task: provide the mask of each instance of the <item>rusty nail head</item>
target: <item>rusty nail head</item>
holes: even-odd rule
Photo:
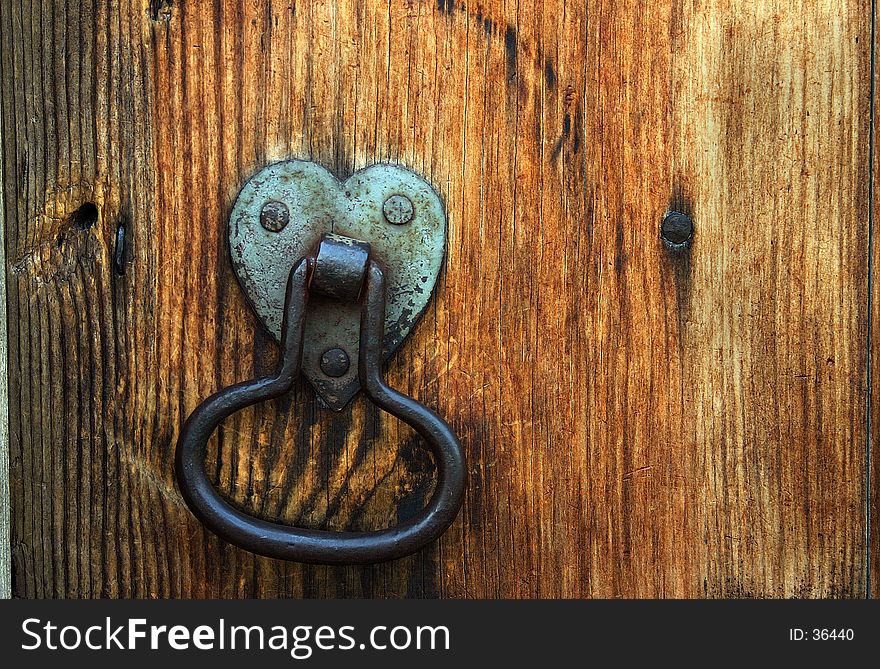
[[[274,232],[280,232],[289,222],[289,211],[287,206],[282,202],[272,200],[266,203],[263,207],[260,214],[260,222],[265,229]]]
[[[661,228],[661,235],[664,241],[674,247],[679,248],[685,246],[692,240],[694,233],[694,225],[691,217],[686,214],[677,211],[667,212],[663,220]]]
[[[383,212],[386,220],[390,223],[396,225],[403,225],[408,223],[412,220],[414,213],[414,208],[412,202],[405,196],[397,194],[386,199],[383,205]]]
[[[336,378],[344,376],[348,372],[350,365],[350,360],[348,354],[342,348],[332,348],[324,352],[321,357],[320,364],[322,372],[330,377]]]

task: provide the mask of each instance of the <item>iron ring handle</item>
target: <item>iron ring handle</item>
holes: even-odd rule
[[[205,458],[209,437],[223,420],[245,407],[281,396],[292,388],[300,369],[306,306],[308,298],[309,259],[304,257],[290,273],[286,293],[279,366],[273,376],[233,385],[212,395],[194,410],[185,423],[176,449],[176,476],[184,499],[195,516],[210,530],[225,540],[249,551],[269,557],[301,562],[338,565],[376,563],[406,556],[438,538],[453,521],[462,503],[465,483],[465,464],[461,446],[449,426],[436,414],[411,398],[389,387],[381,375],[385,301],[385,279],[381,267],[371,260],[368,265],[365,293],[362,299],[359,350],[359,378],[366,395],[378,406],[414,428],[431,449],[436,463],[437,483],[431,499],[418,515],[396,526],[383,530],[338,532],[300,528],[262,520],[236,509],[220,496],[207,476]]]

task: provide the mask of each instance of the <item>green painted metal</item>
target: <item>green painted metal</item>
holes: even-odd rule
[[[229,220],[230,252],[235,273],[256,314],[277,341],[280,337],[285,291],[289,272],[300,259],[315,250],[322,234],[333,233],[369,243],[372,257],[386,269],[387,285],[384,346],[386,359],[400,346],[429,302],[445,254],[446,218],[442,201],[428,182],[413,172],[397,165],[377,164],[358,171],[342,183],[321,166],[309,161],[289,160],[264,167],[245,184],[236,201]],[[315,294],[308,303],[302,371],[328,407],[340,411],[360,389],[357,376],[360,306]],[[330,376],[321,369],[322,354],[340,348],[351,359],[349,368],[342,376]]]

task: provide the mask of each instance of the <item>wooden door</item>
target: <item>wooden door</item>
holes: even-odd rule
[[[872,291],[872,156],[872,3],[867,0],[544,0],[314,0],[120,0],[79,3],[56,0],[1,0],[2,135],[8,330],[12,588],[21,597],[861,597],[878,590],[878,483],[871,473],[870,417],[880,418],[871,372],[880,373],[871,333],[880,311]],[[202,527],[184,505],[173,476],[173,451],[183,420],[207,394],[272,369],[278,349],[250,310],[231,270],[225,224],[239,187],[263,165],[289,156],[314,160],[341,177],[374,162],[399,163],[426,176],[444,199],[449,221],[447,258],[428,312],[387,368],[390,382],[447,417],[467,450],[469,479],[462,513],[440,541],[409,558],[367,567],[320,567],[262,559],[222,542]],[[322,410],[303,383],[289,396],[227,420],[210,450],[210,467],[224,496],[262,517],[320,528],[380,528],[414,514],[433,488],[434,464],[410,431],[360,398],[339,415]],[[696,232],[687,249],[668,248],[659,232],[668,211],[690,215]]]

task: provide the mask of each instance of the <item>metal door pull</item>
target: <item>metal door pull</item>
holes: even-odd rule
[[[258,554],[281,559],[324,564],[358,564],[379,562],[404,557],[438,538],[453,521],[462,503],[466,474],[464,457],[460,444],[449,426],[433,411],[386,385],[381,373],[389,342],[403,340],[399,330],[389,334],[386,307],[389,297],[388,266],[394,267],[395,258],[375,259],[371,243],[345,235],[323,233],[315,246],[295,263],[287,276],[279,331],[281,356],[275,375],[230,386],[209,397],[195,409],[184,424],[176,449],[176,477],[184,499],[196,517],[210,530],[231,543]],[[359,386],[377,406],[413,427],[432,451],[438,479],[432,496],[422,512],[394,527],[373,531],[331,531],[300,528],[262,520],[236,509],[219,495],[208,477],[204,463],[209,437],[223,420],[245,407],[289,393],[302,370],[311,315],[339,324],[351,315],[353,309],[359,321],[357,343],[343,341],[353,328],[318,328],[338,340],[319,357],[331,408],[341,408]],[[265,218],[266,203],[249,197],[246,185],[235,206],[230,228],[231,239],[242,229],[233,230],[233,225],[242,225],[241,210],[245,217]],[[399,226],[399,207],[390,207],[381,187],[366,190],[383,197],[380,207],[386,225]],[[310,206],[303,198],[288,197],[284,207],[291,223],[290,209]],[[289,160],[281,170],[298,170],[302,165],[313,176],[312,164]],[[263,229],[278,233],[286,227],[262,222]],[[352,356],[357,359],[356,378],[346,365]],[[409,328],[420,313],[405,314]],[[427,219],[436,218],[436,210],[422,213]],[[413,174],[393,166],[390,173]],[[412,208],[402,216],[415,216]],[[422,225],[435,225],[429,220],[423,220]]]

